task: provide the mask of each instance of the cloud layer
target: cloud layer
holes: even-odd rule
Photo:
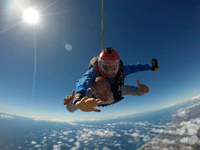
[[[184,108],[179,109],[173,116],[174,117],[173,124],[165,129],[165,130],[156,129],[152,129],[153,132],[161,133],[160,135],[155,138],[150,142],[140,148],[139,150],[157,149],[174,150],[180,150],[178,149],[185,150],[191,150],[196,148],[200,148],[200,101],[196,103],[191,105]]]

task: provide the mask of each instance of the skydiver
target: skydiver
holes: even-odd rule
[[[93,107],[98,106],[108,106],[117,102],[123,99],[122,95],[133,95],[142,96],[150,91],[147,85],[141,84],[139,80],[137,80],[138,87],[124,85],[124,77],[129,74],[134,73],[139,71],[152,70],[152,71],[159,70],[159,66],[149,66],[148,64],[144,65],[139,64],[135,65],[131,65],[125,66],[121,60],[119,56],[115,50],[111,48],[107,48],[102,51],[99,56],[93,58],[90,63],[88,71],[84,74],[82,78],[77,81],[76,86],[76,90],[72,92],[72,96],[68,96],[63,100],[63,104],[67,106],[66,107],[69,112],[73,112],[78,109],[79,109],[85,112],[95,111],[96,112],[101,112],[101,110]]]

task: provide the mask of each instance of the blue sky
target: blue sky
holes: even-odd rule
[[[137,86],[137,78],[143,84],[147,85],[150,89],[149,93],[141,97],[133,96],[125,96],[124,100],[111,106],[104,108],[100,107],[101,113],[92,112],[88,113],[77,111],[73,113],[68,112],[62,102],[65,96],[70,95],[75,88],[76,81],[87,71],[89,62],[93,57],[98,55],[101,51],[101,0],[80,0],[75,1],[53,0],[35,1],[35,2],[19,0],[5,0],[0,2],[0,84],[0,111],[4,112],[30,116],[49,117],[55,117],[59,118],[63,117],[80,118],[97,118],[112,117],[120,115],[139,113],[156,109],[200,95],[199,79],[200,71],[200,50],[199,46],[200,20],[200,2],[196,0],[186,1],[174,1],[170,0],[166,1],[147,1],[149,0],[138,1],[126,0],[126,2],[113,0],[108,1],[104,1],[104,48],[111,47],[115,49],[118,53],[125,65],[138,63],[151,65],[151,59],[157,58],[160,71],[148,71],[135,73],[129,75],[126,85],[130,85]],[[38,23],[33,25],[28,23],[23,20],[23,13],[25,9],[32,7],[39,11],[40,17]],[[71,52],[65,49],[65,44],[70,44],[72,48]]]

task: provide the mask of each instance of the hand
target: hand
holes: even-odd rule
[[[148,86],[144,85],[145,84],[140,84],[140,82],[141,81],[137,80],[138,86],[139,89],[144,92],[147,93],[149,92],[149,90]]]
[[[156,67],[154,71],[159,70],[160,70],[159,67]]]
[[[63,105],[71,106],[72,104],[72,102],[74,98],[75,91],[74,89],[71,96],[66,96],[63,101]]]
[[[89,112],[93,111],[97,112],[101,112],[101,110],[94,108],[93,107],[97,106],[103,103],[103,101],[99,99],[85,97],[80,100],[82,101],[78,101],[76,104],[76,107],[81,110],[85,112]]]

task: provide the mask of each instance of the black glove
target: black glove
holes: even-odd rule
[[[158,68],[157,61],[157,59],[152,59],[152,71],[153,71],[156,69],[154,68]]]

